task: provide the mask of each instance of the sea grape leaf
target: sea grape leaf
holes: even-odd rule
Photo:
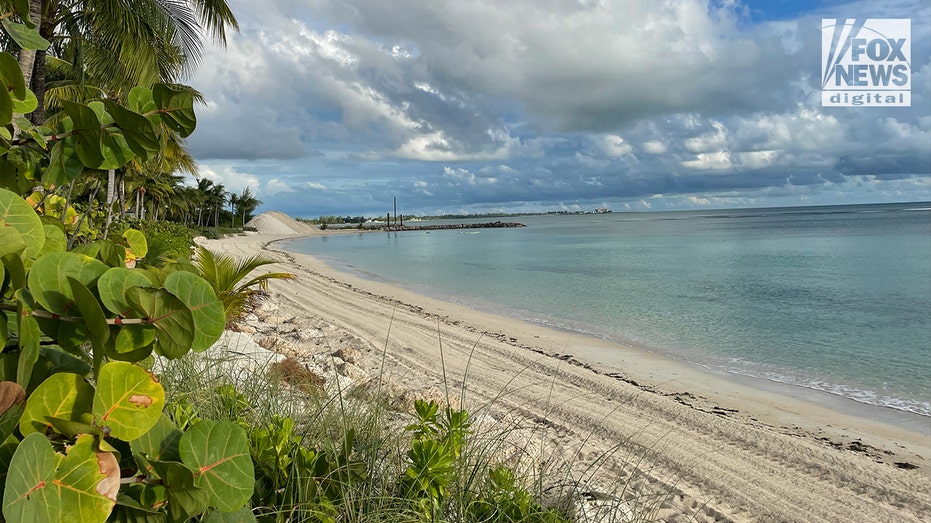
[[[103,162],[96,167],[103,170],[115,169],[127,163],[134,157],[135,153],[127,142],[121,129],[117,126],[109,126],[114,123],[113,117],[106,111],[104,103],[100,101],[92,101],[87,104],[96,114],[101,127],[101,152],[103,156]]]
[[[8,18],[4,18],[1,23],[8,35],[19,45],[21,49],[32,49],[36,50],[47,49],[50,44],[48,40],[44,39],[35,28],[22,23],[12,22]]]
[[[106,318],[100,305],[96,298],[86,286],[74,278],[66,277],[71,289],[78,310],[90,335],[94,350],[103,353],[105,349],[105,345],[110,333]]]
[[[40,434],[29,434],[20,444],[12,458],[4,496],[3,513],[8,521],[105,521],[114,507],[120,483],[118,463],[113,453],[96,451],[94,437],[90,435],[79,435],[74,445],[68,447],[64,456],[55,452],[47,438]]]
[[[255,523],[257,520],[249,506],[244,506],[234,512],[223,512],[216,510],[211,511],[203,520],[203,523]]]
[[[26,272],[21,256],[14,254],[0,256],[0,257],[6,273],[5,283],[15,289],[19,289],[25,287],[26,283]]]
[[[43,222],[43,229],[45,234],[46,240],[42,250],[38,256],[55,252],[64,252],[67,248],[67,240],[64,231],[60,228],[48,223]],[[60,221],[56,223],[60,225]]]
[[[244,505],[251,497],[254,487],[254,470],[245,430],[237,424],[226,421],[201,420],[184,433],[179,445],[182,462],[195,470],[198,486],[207,490],[210,494],[210,505],[227,512],[235,511]]]
[[[139,156],[142,161],[146,161],[159,150],[159,143],[157,139],[151,122],[143,115],[125,108],[109,100],[103,100],[107,111],[121,130],[125,141],[135,154]]]
[[[17,370],[17,382],[24,388],[28,387],[34,367],[39,358],[40,350],[40,340],[41,336],[36,318],[31,315],[31,307],[29,307],[29,289],[18,289],[15,294],[17,305],[18,319],[17,323],[18,341],[20,355]]]
[[[26,247],[25,241],[19,232],[11,227],[0,227],[0,256],[11,254],[18,255],[24,251]]]
[[[153,99],[152,91],[146,87],[140,86],[135,86],[130,90],[127,104],[130,110],[143,115],[144,115],[158,109]]]
[[[13,121],[13,104],[10,92],[4,86],[0,86],[0,125],[7,126]]]
[[[223,304],[217,297],[211,285],[204,279],[192,273],[183,271],[169,273],[165,280],[165,288],[184,303],[191,310],[194,327],[193,340],[191,344],[191,350],[201,352],[209,348],[219,339],[223,332],[226,324],[226,318]]]
[[[179,444],[182,433],[168,416],[162,413],[154,426],[146,433],[130,442],[130,446],[134,454],[145,454],[148,459],[160,461],[180,461]]]
[[[26,97],[27,88],[17,60],[10,53],[0,53],[0,76],[5,82],[9,93],[16,98],[22,99]]]
[[[49,165],[43,177],[44,181],[60,186],[68,184],[84,171],[84,166],[75,153],[74,143],[68,140],[62,140],[57,142],[52,146],[49,161]]]
[[[154,349],[155,330],[152,326],[130,325],[118,330],[119,334],[113,335],[111,332],[111,338],[107,345],[107,356],[112,360],[129,362],[134,363],[140,363],[151,356]],[[137,332],[136,327],[143,327],[148,330],[142,331],[143,335],[150,338],[149,342],[138,347],[133,346],[137,344],[127,332]]]
[[[95,111],[87,105],[61,99],[61,105],[71,121],[73,134],[69,139],[73,144],[78,157],[86,167],[97,168],[104,162],[102,147],[103,132],[101,128],[101,123]]]
[[[14,436],[8,436],[0,445],[0,503],[2,503],[3,495],[10,464],[12,462],[12,458],[19,444],[19,440]]]
[[[156,509],[146,507],[136,500],[125,494],[119,494],[117,500],[117,504],[113,512],[109,521],[117,523],[162,523],[167,522],[167,518],[166,514]],[[140,484],[137,488],[144,489],[147,488]]]
[[[13,96],[11,98],[13,114],[28,114],[33,112],[38,106],[38,98],[31,90],[27,90],[24,96],[20,98]],[[30,127],[23,127],[28,130],[30,135],[32,135],[36,142],[45,149],[46,143],[44,136]]]
[[[57,521],[53,514],[57,507],[52,507],[51,489],[46,487],[51,484],[62,457],[55,453],[46,437],[40,434],[29,434],[23,439],[18,446],[10,463],[7,480],[5,486],[2,512],[7,521]]]
[[[179,133],[183,139],[188,137],[193,131],[196,126],[196,118],[193,108],[193,96],[192,92],[174,90],[164,84],[156,84],[152,90],[152,98],[158,108],[161,119],[166,126]]]
[[[94,388],[83,379],[82,375],[71,373],[57,373],[52,375],[39,385],[30,395],[27,400],[25,409],[19,424],[20,432],[25,435],[35,432],[44,433],[53,426],[46,418],[50,417],[81,422],[83,414],[90,412],[94,394]]]
[[[99,244],[99,249],[95,257],[103,262],[110,267],[124,267],[125,252],[125,248],[110,241],[104,240],[99,240],[95,243]]]
[[[123,233],[123,237],[128,245],[129,249],[136,258],[144,258],[148,251],[147,241],[144,233],[135,229],[128,229]]]
[[[158,421],[165,403],[165,392],[155,376],[144,368],[127,362],[114,361],[106,364],[101,368],[98,376],[97,389],[93,402],[93,412],[97,426],[109,426],[111,435],[117,438],[128,441],[138,438],[151,429]]]
[[[13,431],[18,424],[25,407],[26,399],[25,389],[16,383],[11,381],[2,381],[0,384],[0,441],[4,441]]]
[[[166,461],[152,461],[151,466],[162,480],[165,487],[168,500],[168,509],[169,521],[173,523],[184,523],[194,516],[200,514],[206,510],[211,497],[208,491],[196,485],[195,471],[183,463]]]
[[[128,269],[123,267],[112,267],[101,276],[97,283],[97,289],[101,300],[106,308],[113,313],[126,318],[133,308],[126,298],[126,291],[130,288],[138,286],[149,287],[153,284],[141,271]]]
[[[134,287],[127,290],[126,295],[130,304],[137,311],[154,326],[157,332],[155,346],[156,352],[165,357],[172,359],[179,358],[188,352],[194,337],[194,324],[192,314],[186,305],[165,289],[155,289],[139,287]]]
[[[113,348],[117,354],[126,354],[136,350],[150,345],[155,341],[156,333],[155,328],[150,325],[125,325],[120,328],[114,328],[117,332],[115,343]]]
[[[98,260],[72,252],[59,252],[45,255],[36,261],[29,272],[28,279],[28,285],[38,302],[47,310],[56,314],[69,315],[74,304],[74,297],[66,277],[71,277],[89,287],[109,268]]]
[[[0,188],[0,228],[9,227],[17,231],[21,236],[25,246],[21,256],[25,260],[29,260],[41,250],[45,241],[45,236],[41,221],[32,207],[21,197],[15,193],[6,189]],[[0,251],[0,256],[7,254]]]

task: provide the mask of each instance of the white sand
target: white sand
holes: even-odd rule
[[[514,415],[549,445],[550,452],[580,466],[597,462],[597,482],[604,484],[631,478],[635,488],[672,494],[658,514],[667,521],[733,521],[904,522],[931,521],[931,422],[917,431],[839,412],[801,399],[761,390],[636,349],[479,312],[338,272],[312,257],[281,252],[268,242],[306,233],[285,215],[268,213],[254,220],[260,234],[205,242],[209,248],[243,256],[263,251],[283,261],[269,269],[297,274],[297,280],[271,283],[272,300],[283,315],[326,333],[326,348],[337,351],[345,342],[362,352],[361,370],[384,376],[398,387],[427,395],[442,392],[444,377],[456,395],[464,385],[467,410],[499,419]],[[308,351],[319,350],[320,342],[297,348]],[[908,471],[894,464],[906,463],[919,467]]]

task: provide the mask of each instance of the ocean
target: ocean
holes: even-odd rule
[[[723,373],[836,395],[860,402],[931,417],[931,203],[568,215],[534,215],[501,219],[524,223],[526,228],[359,233],[293,240],[283,245],[286,250],[311,254],[341,270],[482,310],[631,345]],[[494,219],[453,220],[453,223],[486,222]]]

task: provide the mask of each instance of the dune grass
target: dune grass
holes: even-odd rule
[[[235,347],[214,348],[199,357],[160,363],[159,374],[167,393],[167,412],[180,427],[204,418],[235,421],[247,429],[256,475],[253,512],[260,522],[312,521],[331,522],[523,522],[534,523],[652,521],[668,495],[644,496],[636,487],[641,478],[604,469],[604,464],[618,452],[630,452],[624,441],[578,473],[576,464],[548,451],[527,427],[491,418],[489,405],[475,405],[476,417],[459,408],[467,405],[464,388],[446,394],[445,406],[434,401],[416,401],[412,412],[395,412],[382,390],[380,376],[353,390],[326,390],[312,374],[282,373],[282,363],[240,357]],[[644,457],[646,451],[629,457],[630,470],[638,470],[637,456]],[[616,478],[605,485],[604,476]]]

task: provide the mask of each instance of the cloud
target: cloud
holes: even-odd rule
[[[759,203],[807,194],[836,200],[826,191],[846,191],[853,200],[866,193],[915,199],[928,198],[920,181],[931,175],[931,8],[912,0],[839,4],[769,20],[739,2],[684,0],[677,2],[540,2],[529,0],[496,3],[402,0],[388,4],[374,0],[231,0],[242,27],[225,52],[208,52],[192,84],[204,94],[208,106],[198,109],[198,129],[188,142],[202,166],[231,181],[248,172],[261,197],[285,210],[328,213],[379,211],[396,193],[417,208],[524,208],[604,202],[644,209],[639,200],[694,205],[690,195],[715,205]],[[857,15],[913,18],[912,109],[820,108],[820,18]]]

